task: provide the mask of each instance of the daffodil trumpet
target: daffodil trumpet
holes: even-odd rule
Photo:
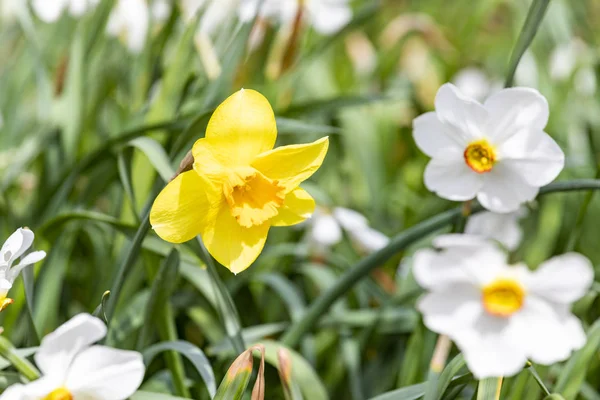
[[[297,224],[310,217],[315,207],[314,199],[298,185],[310,177],[321,165],[328,149],[328,138],[324,137],[312,143],[284,146],[273,149],[277,135],[274,113],[267,99],[256,91],[242,89],[225,100],[215,111],[208,124],[205,137],[198,140],[193,147],[193,169],[181,173],[166,186],[155,200],[150,215],[150,221],[155,232],[163,239],[172,243],[181,243],[200,235],[211,255],[220,263],[236,274],[248,268],[262,251],[271,226],[288,226]]]

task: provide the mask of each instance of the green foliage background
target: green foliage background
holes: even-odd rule
[[[18,280],[10,294],[16,301],[0,315],[5,337],[21,349],[37,345],[41,337],[78,312],[95,312],[111,319],[107,344],[142,351],[150,360],[145,382],[135,399],[168,399],[167,394],[203,399],[210,395],[200,371],[209,366],[218,384],[241,349],[260,341],[267,347],[266,399],[284,398],[284,388],[275,369],[283,333],[300,324],[307,309],[365,256],[344,239],[326,259],[314,259],[306,242],[305,227],[272,229],[265,251],[250,269],[236,277],[210,260],[199,242],[174,247],[147,230],[147,208],[196,139],[202,136],[211,112],[224,98],[241,87],[257,89],[270,100],[278,119],[278,145],[308,142],[330,134],[331,148],[322,169],[305,186],[322,206],[345,206],[364,212],[373,227],[392,237],[439,213],[457,206],[426,191],[421,178],[428,159],[416,147],[411,136],[411,119],[431,108],[436,89],[462,68],[476,65],[500,83],[507,77],[510,59],[532,2],[516,0],[474,0],[355,1],[352,24],[329,38],[305,28],[289,67],[277,80],[265,75],[277,30],[270,27],[262,44],[252,53],[245,51],[251,25],[238,25],[234,19],[220,28],[215,44],[223,69],[217,80],[208,79],[193,43],[194,26],[183,26],[177,8],[165,23],[153,25],[144,52],[132,56],[119,41],[104,34],[104,25],[113,1],[103,0],[97,10],[78,21],[66,16],[57,24],[43,24],[28,12],[11,22],[0,22],[0,204],[0,238],[5,238],[19,226],[29,226],[36,234],[35,248],[47,250],[49,256]],[[365,399],[403,388],[379,399],[415,399],[423,397],[436,335],[425,329],[413,305],[420,292],[409,272],[411,253],[428,244],[433,234],[450,230],[449,224],[404,248],[344,292],[299,341],[292,356],[292,397],[308,399]],[[551,106],[551,116],[547,131],[566,152],[567,165],[558,180],[599,177],[600,95],[576,90],[575,74],[563,82],[550,78],[549,55],[556,46],[577,37],[589,46],[586,57],[576,68],[591,67],[599,79],[600,3],[594,0],[553,0],[525,56],[530,68],[517,71],[517,85],[531,75]],[[600,202],[591,192],[572,192],[539,198],[522,223],[526,239],[512,257],[533,267],[552,255],[575,249],[600,264],[599,232]],[[600,339],[598,283],[574,308],[589,332],[589,345],[564,364],[535,369],[546,386],[568,398],[600,399]],[[468,373],[458,355],[437,380],[437,389],[428,398],[475,398],[478,384]],[[528,369],[504,381],[501,399],[535,399],[543,396],[533,373]],[[18,379],[7,363],[0,374],[0,388]],[[351,52],[366,41],[370,46],[353,58]],[[358,69],[358,61],[372,63],[372,68]],[[119,298],[102,295],[107,291],[120,292]]]

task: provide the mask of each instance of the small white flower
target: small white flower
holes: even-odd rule
[[[17,384],[10,387],[0,398],[6,400],[83,399],[106,400],[124,400],[133,394],[142,382],[145,370],[141,354],[133,351],[120,350],[92,344],[106,336],[106,326],[101,320],[88,314],[79,314],[68,321],[44,338],[34,358],[36,364],[43,374],[41,378],[25,385]]]
[[[32,0],[32,9],[41,20],[48,23],[55,22],[59,19],[63,12],[68,11],[71,16],[75,17],[79,17],[96,7],[100,0]]]
[[[0,250],[0,312],[8,305],[12,303],[12,299],[8,299],[7,295],[19,273],[26,267],[42,260],[47,254],[43,251],[38,251],[32,252],[23,257],[17,265],[12,264],[23,255],[32,245],[34,238],[34,234],[30,229],[19,228],[7,239]]]
[[[112,11],[107,26],[107,34],[117,37],[124,41],[130,51],[134,53],[140,53],[143,49],[147,39],[150,15],[150,10],[148,5],[145,0],[119,0]]]
[[[306,16],[315,30],[320,33],[326,35],[331,35],[337,32],[349,23],[352,17],[352,10],[349,4],[349,0],[265,0],[262,4],[262,8],[258,10],[261,0],[242,0],[242,6],[240,10],[240,18],[244,21],[248,21],[255,17],[257,13],[264,18],[273,18],[278,20],[284,25],[292,24],[293,22],[300,13]]]
[[[540,187],[552,182],[564,167],[564,154],[558,145],[544,130],[548,120],[549,113],[547,100],[536,90],[528,88],[514,88],[504,89],[488,98],[483,104],[466,97],[452,84],[444,84],[438,91],[435,101],[436,111],[423,114],[413,121],[413,136],[418,147],[432,159],[427,166],[424,177],[425,184],[428,189],[449,200],[464,201],[476,198],[487,210],[503,213],[516,211],[520,205],[535,198]]]
[[[429,292],[419,299],[417,307],[423,315],[425,325],[433,331],[449,336],[457,345],[464,355],[467,365],[476,378],[481,379],[489,377],[510,376],[519,372],[528,359],[541,364],[547,365],[567,359],[573,351],[585,345],[586,337],[580,321],[570,312],[570,305],[583,296],[593,282],[593,269],[589,260],[580,254],[570,253],[555,257],[541,264],[538,270],[532,272],[523,264],[508,266],[505,253],[493,245],[476,238],[460,235],[454,235],[437,241],[436,245],[443,248],[438,252],[428,249],[418,251],[415,255],[413,271],[417,282]]]
[[[166,22],[169,17],[171,13],[172,6],[170,1],[164,0],[153,0],[151,7],[151,14],[153,21],[160,23]]]
[[[465,227],[465,233],[468,234],[481,236],[487,239],[492,239],[497,241],[511,251],[516,249],[521,242],[523,233],[518,221],[523,216],[523,212],[520,210],[515,212],[500,214],[486,211],[474,215],[469,218]]]
[[[309,232],[309,237],[312,244],[322,251],[338,243],[342,240],[342,228],[347,232],[354,245],[362,251],[368,253],[374,252],[386,246],[390,239],[382,233],[370,227],[368,221],[365,216],[353,210],[341,207],[335,207],[332,214],[326,210],[317,208],[310,220],[311,226]]]

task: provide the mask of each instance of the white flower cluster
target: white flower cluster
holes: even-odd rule
[[[16,384],[11,386],[0,396],[0,400],[37,400],[50,399],[65,400],[70,399],[125,400],[135,392],[142,382],[145,372],[145,367],[140,352],[121,350],[94,344],[106,335],[106,325],[99,319],[88,314],[79,314],[68,321],[44,338],[34,357],[37,366],[43,374],[41,378],[26,384]]]

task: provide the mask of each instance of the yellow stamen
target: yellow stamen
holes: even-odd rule
[[[484,139],[471,142],[464,151],[464,158],[467,165],[474,171],[478,173],[485,173],[491,171],[496,160],[495,148]]]
[[[236,218],[237,222],[244,227],[249,227],[262,224],[279,213],[278,209],[283,205],[285,197],[285,191],[284,187],[280,186],[276,180],[270,180],[258,171],[252,168],[241,169],[231,174],[229,178],[225,183],[223,189],[224,194],[231,211],[232,216]]]
[[[520,309],[524,303],[525,295],[525,290],[517,280],[500,278],[485,286],[482,290],[482,299],[485,310],[492,315],[500,317],[509,317]]]
[[[4,310],[6,307],[14,302],[14,300],[10,298],[4,298],[0,300],[0,312]]]
[[[62,387],[57,389],[56,389],[49,394],[43,399],[45,400],[73,400],[73,396],[66,388]]]

